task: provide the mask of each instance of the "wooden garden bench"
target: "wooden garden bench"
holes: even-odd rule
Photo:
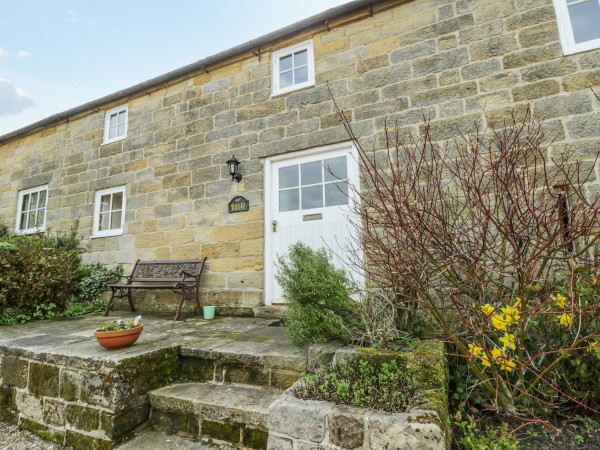
[[[130,276],[125,276],[114,273],[113,274],[126,280],[124,284],[108,283],[104,285],[111,288],[112,294],[107,306],[104,316],[108,316],[111,304],[115,297],[122,298],[127,297],[132,311],[135,311],[131,295],[132,289],[167,289],[181,292],[181,299],[174,320],[179,320],[181,309],[185,299],[196,301],[196,313],[200,316],[199,288],[200,278],[207,257],[201,259],[193,260],[137,261]]]

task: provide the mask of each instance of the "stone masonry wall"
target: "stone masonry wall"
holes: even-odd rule
[[[535,114],[547,119],[547,127],[559,136],[558,143],[571,143],[587,158],[600,147],[600,103],[593,99],[590,87],[600,87],[600,49],[563,57],[551,0],[416,0],[405,2],[390,1],[376,7],[372,18],[366,10],[317,28],[261,49],[260,58],[250,53],[164,86],[92,111],[40,132],[0,145],[0,223],[14,229],[19,190],[49,184],[47,226],[55,231],[75,224],[83,235],[87,261],[130,266],[137,259],[181,259],[208,256],[208,266],[202,282],[204,303],[234,307],[263,305],[264,225],[264,158],[271,156],[350,140],[336,115],[327,87],[327,82],[365,147],[385,148],[384,117],[401,120],[404,132],[419,133],[423,111],[431,115],[435,136],[441,139],[456,135],[456,125],[464,128],[483,118],[483,106],[491,119],[502,119],[514,108],[521,112],[530,101]],[[312,38],[315,51],[316,87],[271,98],[271,51]],[[95,191],[126,184],[127,208],[124,235],[90,240]],[[127,102],[129,106],[128,138],[102,146],[105,110]],[[148,296],[144,308],[171,309],[176,301],[168,291]],[[250,211],[228,215],[227,202],[239,193],[250,200]],[[232,182],[224,162],[234,154],[241,163],[242,183]]]

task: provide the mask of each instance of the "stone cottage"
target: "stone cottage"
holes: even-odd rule
[[[336,113],[328,86],[366,148],[385,148],[384,117],[401,120],[403,132],[419,133],[423,112],[430,114],[437,139],[447,138],[483,117],[483,107],[493,120],[524,109],[528,103],[561,142],[577,146],[585,156],[600,148],[600,107],[590,88],[600,88],[600,2],[596,0],[355,0],[187,66],[56,115],[0,137],[0,223],[22,234],[76,227],[83,236],[86,261],[109,265],[124,264],[127,271],[136,260],[210,258],[202,282],[203,303],[219,305],[226,313],[250,314],[256,306],[281,304],[281,292],[274,279],[274,261],[297,239],[315,246],[327,246],[339,264],[345,255],[335,248],[351,235],[345,214],[347,183],[358,183],[359,172],[352,144]],[[146,310],[173,310],[178,300],[164,291],[144,297],[136,294],[136,304]],[[239,161],[237,181],[230,173],[228,162],[233,156]]]

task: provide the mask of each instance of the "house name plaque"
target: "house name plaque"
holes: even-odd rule
[[[228,207],[228,212],[231,213],[237,212],[248,211],[249,209],[249,201],[245,198],[241,196],[236,196],[229,202]]]

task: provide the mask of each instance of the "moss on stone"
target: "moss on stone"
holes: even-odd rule
[[[180,357],[180,378],[192,381],[212,381],[214,373],[214,364],[213,360],[190,357]]]
[[[67,430],[66,434],[65,445],[72,447],[76,450],[109,450],[113,448],[113,443],[110,441],[101,439]]]
[[[225,423],[203,420],[201,426],[201,434],[217,439],[223,440],[234,443],[240,443],[240,437],[241,427],[239,424]]]
[[[66,422],[77,429],[85,431],[90,431],[99,429],[100,423],[100,410],[73,404],[68,404],[66,410]]]
[[[243,446],[254,449],[267,449],[268,431],[263,430],[255,428],[250,428],[246,427],[243,431]]]
[[[30,393],[37,395],[51,397],[58,397],[59,389],[59,369],[57,366],[35,363],[31,363],[29,373],[29,380],[28,389]]]
[[[18,428],[29,431],[47,440],[61,444],[63,443],[65,435],[63,431],[56,430],[28,419],[26,418],[22,418]]]

